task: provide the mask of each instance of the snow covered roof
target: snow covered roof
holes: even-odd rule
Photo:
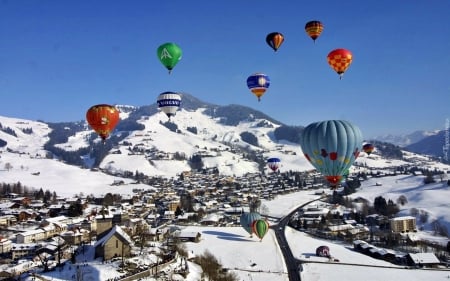
[[[410,253],[409,255],[415,264],[436,264],[440,263],[439,259],[436,257],[434,253],[415,253],[417,254]]]
[[[201,220],[201,222],[219,222],[220,219],[218,215],[213,213],[211,214],[210,214]]]
[[[127,241],[129,244],[133,244],[133,242],[131,239],[119,226],[116,225],[112,227],[112,228],[108,233],[108,234],[103,237],[95,243],[94,247],[101,245],[103,246],[114,234],[117,234]]]

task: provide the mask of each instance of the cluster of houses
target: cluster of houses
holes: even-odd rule
[[[187,224],[194,221],[204,225],[230,225],[239,226],[239,216],[244,211],[248,211],[248,201],[256,195],[261,197],[263,193],[270,197],[298,190],[293,184],[282,179],[278,173],[266,178],[258,174],[240,178],[223,177],[212,173],[183,173],[183,180],[158,178],[153,183],[153,188],[146,190],[135,190],[133,195],[121,195],[111,204],[106,204],[104,196],[95,197],[61,198],[52,199],[51,204],[46,204],[42,201],[18,194],[9,193],[0,200],[0,256],[4,263],[12,264],[19,260],[27,260],[39,262],[39,253],[44,253],[57,259],[68,259],[83,245],[93,242],[96,257],[108,260],[118,256],[131,256],[131,248],[138,240],[142,240],[143,232],[147,241],[164,241],[171,235],[182,241],[200,241],[199,233],[174,233],[166,225],[170,223]],[[178,213],[181,194],[191,194],[193,211]],[[81,204],[83,208],[83,215],[78,217],[68,217],[68,210],[72,204]]]
[[[364,241],[360,240],[353,241],[353,246],[355,250],[362,253],[377,259],[381,259],[395,264],[408,266],[421,267],[426,267],[431,268],[436,267],[442,264],[440,260],[439,260],[434,253],[408,253],[398,252],[390,249],[382,248],[372,245]]]
[[[306,172],[301,174],[273,173],[267,175],[251,174],[241,177],[231,177],[221,176],[211,170],[205,170],[200,173],[187,172],[182,174],[179,179],[153,178],[151,184],[152,188],[144,190],[135,190],[133,195],[121,195],[111,204],[106,202],[105,196],[77,198],[60,198],[48,205],[39,200],[11,193],[0,201],[0,257],[5,261],[29,260],[38,261],[40,252],[55,257],[69,259],[82,245],[94,242],[95,257],[108,260],[118,257],[128,257],[132,255],[131,249],[137,242],[154,241],[164,241],[174,237],[182,241],[200,241],[200,233],[192,233],[174,232],[167,224],[188,224],[193,222],[205,225],[224,226],[240,226],[239,219],[241,213],[249,210],[249,202],[255,197],[269,200],[278,195],[309,188],[322,189],[322,178],[318,173]],[[328,238],[337,236],[365,240],[370,236],[370,230],[368,226],[358,224],[353,220],[342,220],[338,223],[330,223],[321,231]],[[311,225],[334,212],[342,214],[347,212],[343,206],[327,206],[306,207],[297,218],[302,220],[303,225]],[[414,217],[391,220],[391,229],[400,232],[414,231],[416,227]],[[82,204],[84,215],[77,217],[69,217],[66,212],[72,204]],[[187,193],[191,199],[192,211],[181,210],[182,198]],[[0,278],[3,273],[0,266]]]

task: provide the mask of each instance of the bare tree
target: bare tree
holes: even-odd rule
[[[397,204],[399,204],[403,206],[408,203],[408,201],[405,195],[400,195],[397,200]]]
[[[6,164],[5,162],[4,168],[5,170],[10,171],[13,167],[11,163],[7,162]]]

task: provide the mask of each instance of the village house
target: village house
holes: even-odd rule
[[[12,202],[20,204],[22,206],[26,207],[30,205],[31,203],[31,199],[28,197],[16,197],[10,200],[12,201]]]
[[[441,263],[434,253],[420,253],[412,254],[414,253],[410,253],[406,256],[407,264],[411,266],[426,267],[436,267]]]
[[[174,238],[175,238],[182,242],[193,242],[197,243],[200,242],[201,238],[201,234],[198,232],[190,232],[182,231],[178,231],[173,234]]]
[[[6,238],[2,237],[0,237],[0,254],[3,254],[11,252],[12,245],[12,241]]]
[[[17,223],[17,218],[15,216],[11,215],[2,215],[4,216],[0,216],[0,227],[4,227],[6,228],[13,225]]]
[[[104,260],[109,260],[115,257],[129,257],[131,252],[131,247],[133,243],[129,236],[118,226],[114,226],[109,232],[94,244],[95,252],[95,258],[101,257]]]
[[[104,235],[111,229],[113,225],[112,220],[113,216],[111,215],[99,215],[95,217],[95,223],[93,226],[93,230],[96,234],[97,235],[97,239],[99,239]]]
[[[76,229],[68,231],[61,233],[61,236],[65,241],[68,245],[80,245],[86,242],[90,241],[90,232],[84,229],[77,229],[76,227]]]
[[[11,257],[13,260],[17,260],[18,259],[26,256],[30,256],[34,254],[36,249],[37,249],[37,244],[35,243],[28,243],[24,244],[12,243],[11,248]]]
[[[16,236],[16,242],[20,244],[34,243],[37,242],[45,240],[47,238],[46,235],[45,231],[43,229],[39,228],[39,229],[30,230],[25,232],[17,233]]]

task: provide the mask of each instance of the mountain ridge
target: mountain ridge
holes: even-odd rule
[[[121,119],[114,132],[103,145],[98,137],[89,127],[85,121],[48,123],[11,118],[0,118],[0,147],[19,153],[30,153],[84,168],[101,168],[113,174],[143,172],[148,174],[172,176],[167,174],[167,161],[178,167],[177,173],[194,168],[218,168],[220,172],[232,174],[242,174],[242,171],[265,172],[265,159],[272,157],[282,157],[286,169],[307,169],[311,167],[303,157],[299,143],[299,138],[304,128],[303,126],[288,126],[261,112],[248,107],[234,104],[222,106],[204,102],[187,93],[183,93],[182,107],[171,120],[158,110],[157,104],[139,107],[124,105],[117,105],[121,110]],[[401,155],[400,148],[382,144],[378,152],[392,158],[392,155]],[[135,160],[134,164],[129,167],[122,163],[125,155]],[[38,143],[37,147],[30,148],[30,143]],[[231,155],[232,161],[222,155]]]

